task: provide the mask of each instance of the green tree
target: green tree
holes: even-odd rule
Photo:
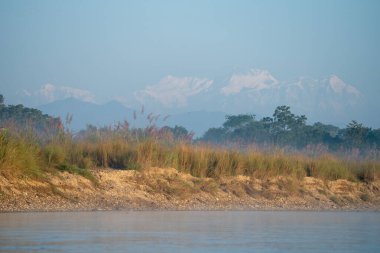
[[[172,130],[172,132],[175,138],[178,139],[184,139],[188,137],[189,133],[189,132],[185,127],[176,125],[175,126]]]
[[[211,128],[207,130],[201,139],[203,141],[215,143],[221,143],[225,142],[226,138],[226,132],[225,128],[221,128]]]
[[[292,112],[291,114],[290,107],[285,105],[284,105],[282,106],[278,106],[275,110],[274,114],[273,115],[274,123],[275,125],[279,130],[286,131],[290,130],[296,119],[295,120],[295,116]]]
[[[227,131],[233,131],[236,129],[246,126],[254,121],[255,121],[255,115],[243,114],[239,114],[241,115],[228,115],[226,116],[226,120],[223,126]]]
[[[192,139],[192,133],[189,132],[185,127],[181,126],[175,125],[175,127],[173,127],[165,126],[161,128],[163,131],[171,133],[174,139],[181,140],[185,140]]]
[[[22,130],[23,131],[27,131],[31,130],[35,131],[43,136],[48,137],[48,133],[56,133],[62,130],[62,124],[59,118],[55,118],[43,113],[37,109],[25,107],[21,104],[17,105],[11,105],[5,106],[3,103],[0,107],[0,127],[4,127]]]
[[[307,119],[305,115],[295,116],[290,110],[289,106],[284,105],[282,106],[278,106],[275,110],[273,117],[273,126],[272,133],[273,139],[275,144],[284,145],[291,145],[299,147],[306,145],[306,138],[307,134],[306,123]]]
[[[371,129],[367,127],[364,127],[363,124],[356,122],[358,121],[353,120],[347,125],[345,133],[347,143],[356,147],[360,147],[366,143],[368,134],[370,133]]]

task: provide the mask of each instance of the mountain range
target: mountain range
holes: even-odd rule
[[[272,115],[276,107],[280,105],[290,105],[292,113],[307,115],[309,123],[320,121],[324,123],[344,126],[353,119],[366,123],[364,119],[371,117],[363,114],[368,107],[362,93],[355,87],[345,82],[337,75],[333,75],[323,78],[312,78],[302,77],[292,81],[278,81],[269,71],[253,69],[247,72],[232,74],[229,78],[222,80],[213,80],[205,78],[167,76],[154,85],[148,86],[141,90],[134,92],[129,98],[128,104],[133,106],[127,107],[120,102],[113,101],[100,105],[88,100],[70,97],[62,100],[57,100],[38,107],[44,112],[64,119],[68,113],[74,116],[70,126],[75,131],[85,128],[88,123],[97,126],[111,125],[126,120],[134,127],[143,127],[149,124],[147,117],[149,113],[154,113],[156,121],[152,122],[158,126],[171,126],[180,125],[200,136],[209,128],[221,126],[227,114],[240,114],[245,113],[254,114],[259,118]]]
[[[248,72],[232,74],[228,79],[216,81],[205,79],[182,79],[173,77],[165,78],[155,85],[147,88],[135,94],[140,103],[153,110],[179,110],[198,111],[204,109],[212,111],[222,111],[228,114],[250,113],[259,116],[271,116],[278,105],[289,105],[293,113],[306,115],[312,123],[319,121],[343,126],[353,119],[364,120],[363,113],[367,105],[363,95],[357,88],[345,82],[335,74],[324,78],[313,78],[301,77],[293,81],[279,81],[266,70],[253,69]],[[169,93],[171,100],[166,100]]]

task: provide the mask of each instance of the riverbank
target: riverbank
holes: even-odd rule
[[[45,180],[22,179],[0,176],[0,212],[29,211],[61,211],[84,210],[380,210],[380,184],[378,180],[370,183],[358,182],[351,182],[343,179],[332,181],[328,181],[310,177],[305,177],[300,180],[290,177],[279,176],[265,179],[258,179],[245,176],[226,177],[220,178],[202,178],[194,177],[189,174],[181,173],[172,168],[152,168],[139,171],[131,170],[95,169],[91,171],[95,178],[95,182],[78,175],[65,172],[57,172],[53,174],[49,174]]]

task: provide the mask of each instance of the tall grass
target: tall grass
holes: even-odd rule
[[[244,150],[238,149],[218,147],[205,144],[193,144],[188,140],[176,140],[169,134],[154,128],[138,129],[119,128],[91,129],[80,133],[75,136],[69,132],[62,133],[46,140],[33,140],[15,135],[3,130],[0,133],[0,173],[14,173],[20,175],[39,175],[45,171],[51,169],[63,170],[82,175],[91,179],[88,169],[95,167],[104,167],[116,169],[136,170],[148,167],[171,167],[197,177],[210,177],[217,178],[227,176],[244,175],[264,179],[281,175],[294,177],[299,179],[308,176],[329,180],[343,179],[358,181],[370,182],[380,178],[380,162],[344,159],[328,154],[316,157],[294,153],[290,154],[280,150],[266,151],[250,148]]]
[[[0,130],[0,170],[1,174],[8,176],[16,176],[39,177],[42,175],[40,155],[41,151],[40,147],[31,141],[27,139],[20,136],[14,135],[6,130]]]

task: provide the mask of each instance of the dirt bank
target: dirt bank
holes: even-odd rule
[[[380,182],[365,183],[351,182],[344,180],[328,181],[307,177],[300,181],[292,178],[279,177],[262,180],[241,176],[223,178],[219,179],[203,178],[195,178],[188,174],[180,173],[174,169],[151,168],[140,171],[128,171],[105,169],[97,169],[92,171],[98,181],[97,186],[87,179],[80,176],[64,172],[49,176],[49,179],[43,180],[19,179],[0,176],[0,211],[4,212],[13,211],[37,211],[80,210],[131,210],[161,209],[180,210],[206,210],[282,209],[327,210],[337,209],[352,210],[380,210]]]

